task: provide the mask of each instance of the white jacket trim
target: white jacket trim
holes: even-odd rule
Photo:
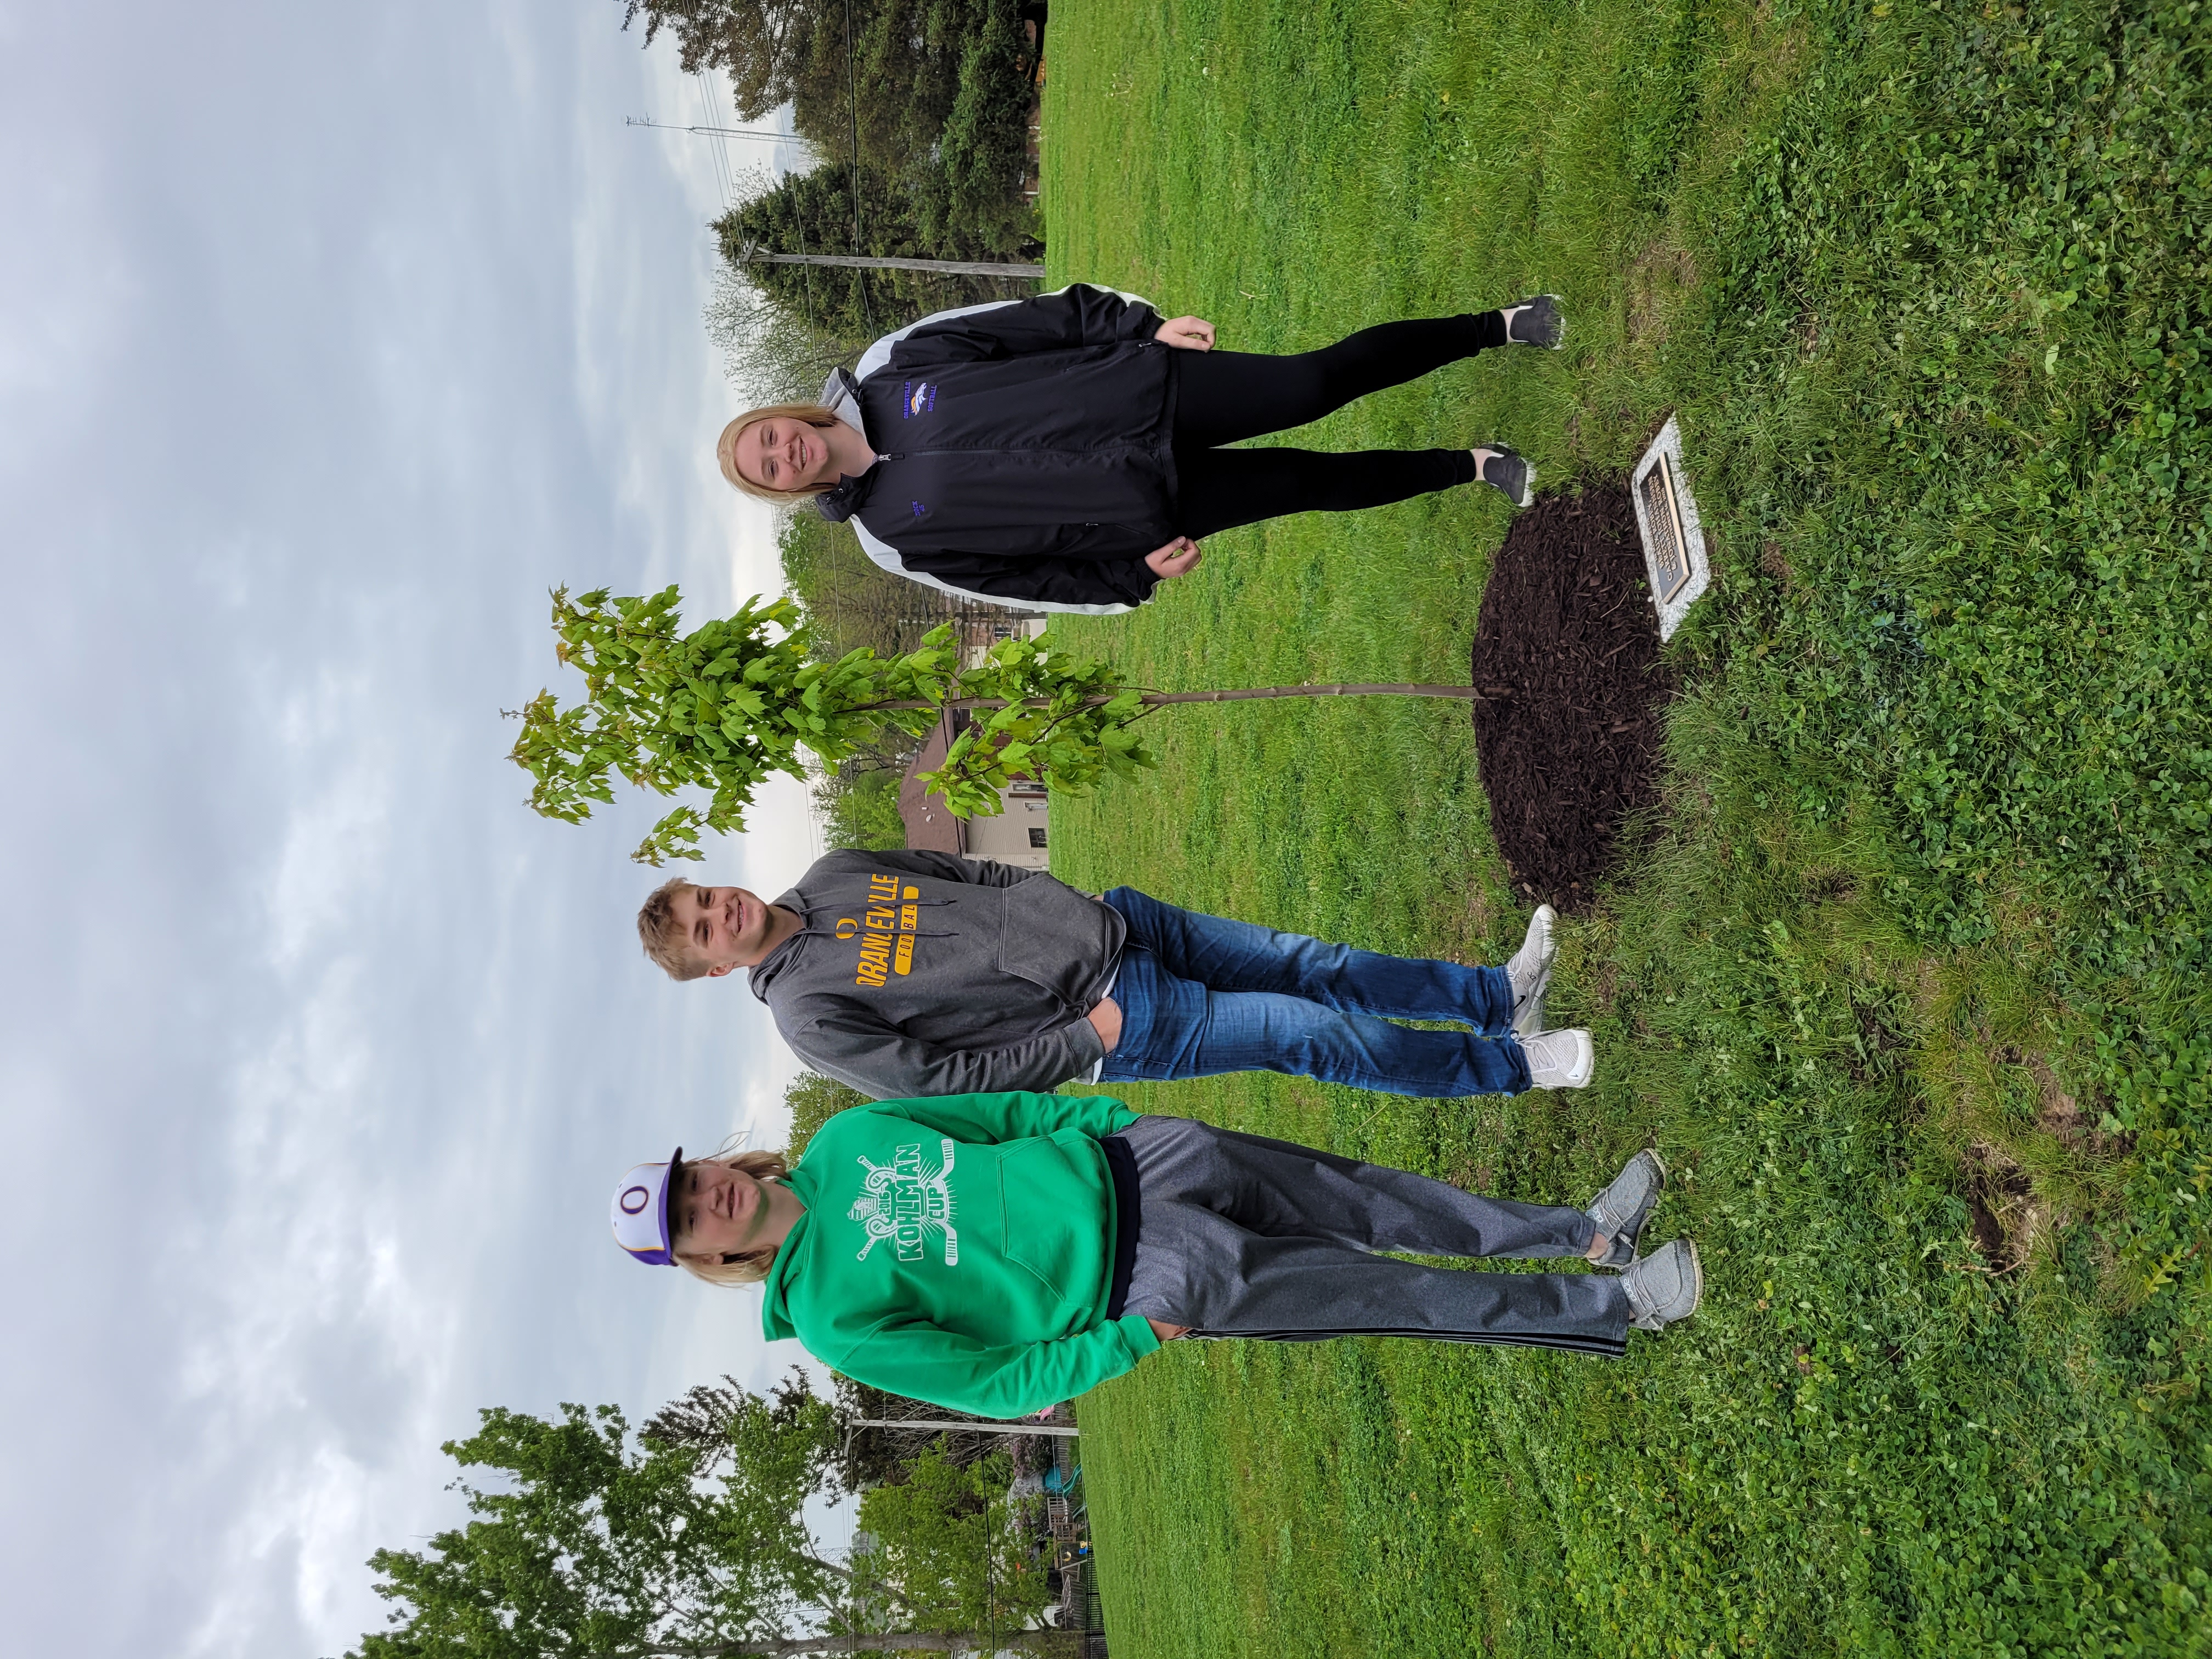
[[[972,592],[954,586],[925,572],[908,568],[892,548],[872,534],[856,515],[846,520],[854,531],[861,548],[872,562],[887,573],[953,595],[1007,609],[1023,609],[1089,615],[1111,615],[1125,613],[1135,608],[1125,604],[1081,605],[1030,599],[1024,599]]]
[[[887,364],[895,345],[917,328],[957,317],[977,313],[1024,302],[1010,299],[949,309],[928,315],[878,339],[863,354],[854,372],[856,380],[862,380]],[[1119,290],[1106,289],[1132,304],[1151,306],[1152,302],[1141,296]],[[1079,284],[1070,283],[1059,289],[1031,297],[1050,297],[1050,294],[1060,294]]]

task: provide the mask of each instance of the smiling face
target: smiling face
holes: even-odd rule
[[[771,416],[743,428],[732,443],[732,460],[738,472],[752,483],[778,491],[799,490],[835,482],[837,475],[825,433],[805,422],[788,416]]]
[[[738,887],[703,887],[689,884],[674,894],[673,924],[685,940],[685,954],[710,976],[720,976],[760,963],[781,939],[777,913],[754,893]]]
[[[714,1259],[763,1248],[760,1236],[769,1220],[771,1203],[768,1184],[719,1160],[695,1160],[684,1164],[668,1196],[672,1246],[679,1255]]]

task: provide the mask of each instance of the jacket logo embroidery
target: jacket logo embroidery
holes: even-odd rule
[[[835,926],[835,936],[842,941],[860,938],[860,948],[855,985],[883,988],[888,972],[905,975],[911,973],[919,907],[909,901],[919,899],[919,889],[908,885],[901,895],[896,876],[878,873],[869,875],[868,905],[861,918],[840,917]]]
[[[924,516],[927,510],[925,505],[918,501],[910,501],[914,517]]]
[[[887,1239],[894,1240],[896,1257],[902,1262],[923,1260],[926,1242],[933,1233],[941,1237],[945,1266],[958,1266],[957,1236],[953,1223],[957,1206],[948,1182],[955,1164],[956,1143],[949,1138],[940,1139],[942,1164],[933,1168],[924,1164],[920,1141],[898,1146],[890,1164],[876,1165],[863,1155],[857,1159],[866,1171],[861,1192],[848,1212],[848,1218],[862,1223],[866,1237],[855,1259],[865,1261],[875,1246]]]
[[[910,380],[903,383],[902,389],[902,418],[912,418],[918,415],[933,413],[939,386],[925,381],[917,383]]]

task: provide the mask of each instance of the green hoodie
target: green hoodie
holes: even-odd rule
[[[1104,1320],[1115,1254],[1115,1210],[1109,1175],[1098,1139],[1126,1128],[1138,1115],[1111,1098],[1016,1092],[890,1101],[848,1109],[825,1121],[787,1178],[806,1210],[779,1249],[765,1285],[764,1332],[771,1340],[796,1336],[814,1357],[862,1383],[981,1416],[1010,1418],[1041,1409],[1128,1370],[1159,1344],[1143,1316]]]

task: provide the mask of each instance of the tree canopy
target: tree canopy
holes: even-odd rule
[[[622,0],[625,30],[642,17],[647,46],[665,32],[675,39],[684,71],[717,70],[727,76],[740,118],[757,119],[786,101],[793,104],[794,127],[824,157],[852,161],[857,127],[859,163],[891,179],[904,176],[914,163],[942,161],[949,179],[959,184],[994,167],[1021,164],[1035,63],[1021,27],[1021,0]]]
[[[611,771],[665,797],[688,787],[711,792],[705,809],[682,804],[663,817],[633,856],[654,866],[671,857],[697,859],[700,831],[736,831],[759,783],[775,771],[805,778],[802,749],[831,767],[878,740],[887,726],[918,738],[953,704],[991,708],[952,742],[942,767],[922,776],[957,814],[1000,811],[1000,788],[1019,770],[1066,793],[1090,793],[1109,770],[1128,775],[1155,762],[1130,728],[1146,710],[1142,693],[1118,686],[1108,665],[1062,653],[1044,636],[1000,641],[980,666],[963,666],[950,627],[933,629],[917,650],[888,659],[863,646],[828,664],[811,658],[789,601],[751,599],[735,614],[682,634],[674,586],[648,598],[553,594],[557,659],[585,675],[586,702],[563,709],[549,690],[528,702],[510,758],[535,779],[529,802],[540,814],[573,823],[588,819],[593,802],[611,802]]]
[[[868,1103],[868,1097],[839,1081],[812,1071],[802,1071],[786,1089],[785,1102],[792,1114],[792,1125],[785,1155],[787,1161],[795,1163],[803,1153],[814,1134],[830,1116],[855,1106]]]
[[[685,71],[717,70],[727,76],[741,118],[755,119],[789,100],[796,129],[821,161],[718,219],[714,228],[728,261],[750,241],[768,252],[961,259],[1034,254],[1040,220],[1024,187],[1030,169],[1029,129],[1038,60],[1021,20],[1044,9],[1007,0],[622,0],[625,30],[642,18],[645,43],[669,33]],[[708,307],[708,325],[747,380],[763,379],[749,359],[765,356],[768,380],[790,380],[805,359],[850,362],[878,332],[939,309],[1034,291],[1025,281],[731,263],[725,267],[763,302],[758,309],[726,290]]]
[[[994,173],[977,165],[956,173],[958,152],[923,155],[895,169],[864,162],[856,202],[850,161],[834,159],[808,172],[793,173],[712,222],[724,259],[768,301],[777,322],[813,341],[815,356],[849,363],[878,334],[935,311],[1036,292],[1031,279],[740,263],[748,244],[779,252],[951,259],[1002,258],[1020,252],[1034,217],[1017,186],[1025,152],[1018,146]],[[764,331],[765,323],[751,323],[747,337]]]
[[[902,1481],[874,1487],[862,1495],[859,1507],[860,1526],[875,1540],[875,1548],[854,1569],[865,1579],[894,1586],[902,1603],[902,1621],[918,1631],[950,1632],[1024,1625],[1051,1601],[1042,1571],[1033,1564],[1017,1532],[1006,1492],[1012,1475],[1011,1460],[1001,1451],[964,1464],[955,1462],[941,1445],[932,1444],[912,1462]]]
[[[426,1551],[380,1549],[371,1558],[379,1596],[399,1605],[386,1631],[365,1635],[354,1659],[541,1659],[785,1637],[802,1608],[837,1602],[848,1575],[817,1555],[801,1513],[805,1499],[821,1486],[830,1453],[830,1407],[816,1399],[782,1412],[740,1390],[721,1432],[728,1465],[702,1481],[700,1447],[682,1442],[635,1447],[618,1409],[564,1405],[551,1420],[496,1407],[483,1410],[477,1434],[442,1447],[465,1471],[489,1470],[502,1478],[496,1486],[459,1480],[472,1520],[433,1536]]]
[[[633,1435],[617,1407],[566,1405],[551,1419],[495,1407],[481,1412],[478,1433],[442,1448],[460,1466],[470,1522],[435,1534],[423,1549],[380,1549],[370,1559],[379,1595],[394,1606],[385,1630],[367,1633],[348,1659],[649,1659],[649,1656],[791,1656],[807,1651],[951,1650],[991,1632],[1010,1644],[1048,1650],[1051,1632],[1015,1632],[1043,1601],[992,1491],[1005,1487],[1004,1468],[971,1474],[939,1452],[895,1471],[918,1490],[863,1513],[881,1545],[854,1568],[824,1559],[807,1528],[806,1501],[830,1486],[841,1450],[838,1413],[795,1372],[765,1399],[728,1379],[693,1389]]]

